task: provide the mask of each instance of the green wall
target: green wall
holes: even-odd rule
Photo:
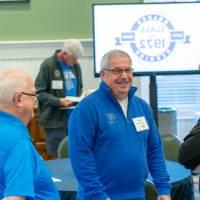
[[[71,37],[87,39],[92,37],[92,3],[132,3],[143,2],[140,0],[75,0],[31,0],[27,3],[0,3],[0,41],[15,40],[47,40],[62,39]]]

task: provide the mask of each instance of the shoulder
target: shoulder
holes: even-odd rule
[[[97,97],[96,99],[96,94],[92,94],[94,93],[91,94],[87,96],[78,104],[76,108],[80,109],[84,109],[84,108],[88,109],[89,107],[93,107],[95,104]]]
[[[150,106],[145,100],[140,97],[136,96],[134,96],[133,99],[133,105],[134,103],[137,108],[138,106],[143,108],[143,109],[147,111],[151,111],[152,110]]]
[[[58,63],[56,61],[53,57],[50,57],[46,59],[42,62],[41,67],[47,67],[52,66]]]
[[[56,57],[56,53],[57,55],[56,51],[55,54],[45,59],[41,64],[41,68],[45,68],[54,67],[58,65],[58,61]]]
[[[100,93],[96,91],[91,94],[85,97],[76,107],[74,111],[78,114],[79,113],[83,113],[87,114],[86,113],[91,116],[92,116],[92,112],[93,114],[102,107],[100,102],[105,102],[99,94]]]
[[[150,106],[149,105],[145,100],[140,97],[139,97],[136,95],[137,87],[132,86],[129,92],[129,101],[131,101],[133,105],[140,106],[138,107],[143,107],[143,109],[151,110]]]

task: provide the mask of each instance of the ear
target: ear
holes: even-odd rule
[[[103,70],[101,70],[100,73],[100,77],[103,81],[104,74],[105,76],[105,71]]]
[[[15,94],[13,98],[13,102],[17,107],[21,107],[22,103],[21,98],[21,94],[22,93],[19,92],[15,93]]]

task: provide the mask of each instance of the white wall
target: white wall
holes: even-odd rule
[[[0,71],[10,68],[19,68],[24,70],[28,72],[32,77],[35,81],[35,79],[39,70],[40,65],[44,59],[52,55],[56,49],[62,48],[63,40],[52,40],[50,41],[18,41],[0,42]],[[80,59],[80,63],[82,68],[84,89],[93,89],[97,88],[100,81],[100,79],[94,77],[93,51],[93,44],[92,40],[88,39],[89,40],[81,40],[85,51],[84,56]],[[185,113],[182,117],[177,119],[178,135],[181,139],[187,134],[194,124],[194,117],[190,117],[189,113]],[[134,77],[134,85],[138,87],[137,95],[149,102],[149,77]]]
[[[44,59],[52,55],[56,49],[62,48],[63,40],[55,40],[47,41],[16,41],[0,42],[0,71],[10,68],[19,68],[24,70],[30,74],[35,81],[35,79],[39,70],[40,65]],[[93,51],[93,44],[92,40],[88,39],[89,40],[80,40],[84,48],[84,56],[80,59],[80,63],[82,68],[84,89],[93,89],[97,88],[100,81],[100,79],[94,77]],[[134,80],[134,84],[140,88],[140,80],[137,76]],[[137,95],[141,96],[141,91],[139,88]]]

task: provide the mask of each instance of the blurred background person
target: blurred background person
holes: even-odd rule
[[[157,190],[158,196],[158,200],[170,200],[170,193],[169,176],[166,169],[161,140],[160,136],[157,129],[151,109],[147,103],[143,100],[135,95],[136,88],[132,87],[133,75],[132,61],[130,57],[126,52],[119,50],[111,50],[103,56],[101,63],[101,70],[100,74],[102,81],[98,90],[83,99],[77,106],[70,117],[69,124],[69,150],[72,167],[79,183],[77,200],[87,200],[91,199],[100,200],[106,199],[116,200],[120,199],[139,200],[145,200],[145,182],[148,176],[148,172],[150,172]]]
[[[179,162],[187,168],[192,170],[194,174],[195,173],[200,174],[200,118],[197,123],[192,129],[189,133],[183,140],[183,142],[179,150],[179,157],[178,155]]]
[[[46,145],[46,149],[49,159],[57,158],[57,150],[58,146],[61,141],[67,134],[67,125],[69,116],[72,110],[70,109],[65,109],[73,105],[73,102],[65,97],[70,96],[80,96],[82,92],[82,78],[81,69],[78,60],[83,54],[83,48],[80,42],[76,39],[69,39],[65,41],[62,49],[55,52],[54,55],[46,59],[41,65],[40,70],[36,78],[35,85],[37,90],[38,98],[39,123],[44,127],[45,131]]]
[[[28,74],[19,70],[9,70],[0,73],[0,199],[9,200],[23,200],[28,199],[43,200],[59,200],[60,198],[58,193],[52,181],[51,175],[44,162],[32,143],[28,130],[26,126],[33,117],[33,108],[36,102],[36,90],[34,86],[34,82]]]

